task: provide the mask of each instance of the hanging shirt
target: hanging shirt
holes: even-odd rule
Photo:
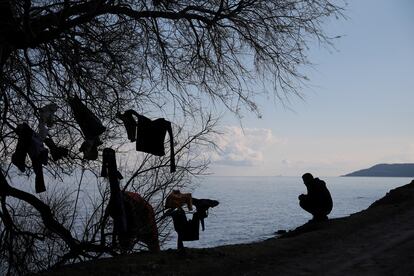
[[[174,173],[176,169],[174,153],[174,146],[172,130],[170,122],[162,118],[157,119],[153,121],[144,116],[140,115],[138,117],[137,135],[136,146],[136,150],[152,154],[158,156],[165,156],[164,142],[167,131],[170,138],[170,171]]]

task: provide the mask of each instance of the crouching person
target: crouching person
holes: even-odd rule
[[[328,219],[327,215],[331,212],[333,205],[332,197],[329,191],[326,186],[326,183],[318,178],[314,178],[311,173],[305,173],[302,177],[304,183],[307,189],[307,194],[301,194],[299,197],[299,205],[306,211],[313,215],[312,221],[323,221]]]

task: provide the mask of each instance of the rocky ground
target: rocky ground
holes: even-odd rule
[[[143,253],[66,266],[43,275],[372,275],[414,275],[414,180],[409,184],[393,190],[384,197],[373,204],[368,209],[345,218],[335,219],[320,223],[308,223],[279,237],[256,243],[235,245],[204,249],[188,249],[184,252],[178,252],[174,250],[168,250],[158,254]]]

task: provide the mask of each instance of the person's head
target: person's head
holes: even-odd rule
[[[314,178],[312,174],[310,173],[305,173],[302,177],[304,184],[308,184],[312,182]]]

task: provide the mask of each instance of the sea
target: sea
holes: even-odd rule
[[[209,210],[209,215],[205,220],[205,231],[200,231],[200,237],[199,241],[184,242],[184,247],[203,248],[260,241],[273,237],[278,230],[291,230],[305,223],[311,219],[311,215],[300,208],[298,204],[298,195],[306,192],[306,188],[303,183],[301,177],[230,177],[209,176],[198,179],[199,183],[192,192],[195,198],[206,198],[218,200],[221,204]],[[413,178],[381,177],[321,177],[327,184],[332,196],[334,205],[329,218],[345,217],[368,208],[373,202],[381,198],[391,189],[410,183]],[[162,247],[163,249],[176,248],[176,233],[172,230],[173,233]],[[188,212],[186,217],[191,218],[192,214]]]
[[[200,239],[196,241],[184,242],[184,247],[203,248],[260,241],[276,236],[275,232],[279,230],[292,230],[311,219],[311,215],[300,208],[298,202],[298,195],[306,193],[306,189],[300,176],[296,177],[275,176],[241,177],[204,176],[195,178],[193,187],[180,192],[191,192],[194,197],[218,200],[219,205],[209,210],[209,214],[205,221],[205,231],[200,231]],[[326,184],[331,193],[334,203],[330,218],[345,217],[368,208],[375,201],[383,197],[391,189],[410,183],[413,178],[391,177],[320,177]],[[64,187],[71,187],[70,191],[77,188],[75,177],[62,182],[57,179],[47,181],[48,192],[44,194],[38,194],[42,199],[59,191]],[[78,207],[86,213],[92,209],[82,197],[97,194],[96,185],[87,185],[89,181],[81,186],[81,191],[86,190],[87,194],[81,193]],[[22,189],[33,193],[33,179],[29,181],[23,174],[15,177],[12,184]],[[162,245],[162,249],[176,248],[177,235],[170,222],[171,234]],[[75,228],[83,223],[84,219],[80,216],[75,221]],[[192,218],[192,213],[185,208],[188,218]],[[96,178],[92,176],[90,183],[96,182]],[[70,196],[75,197],[76,193]]]

